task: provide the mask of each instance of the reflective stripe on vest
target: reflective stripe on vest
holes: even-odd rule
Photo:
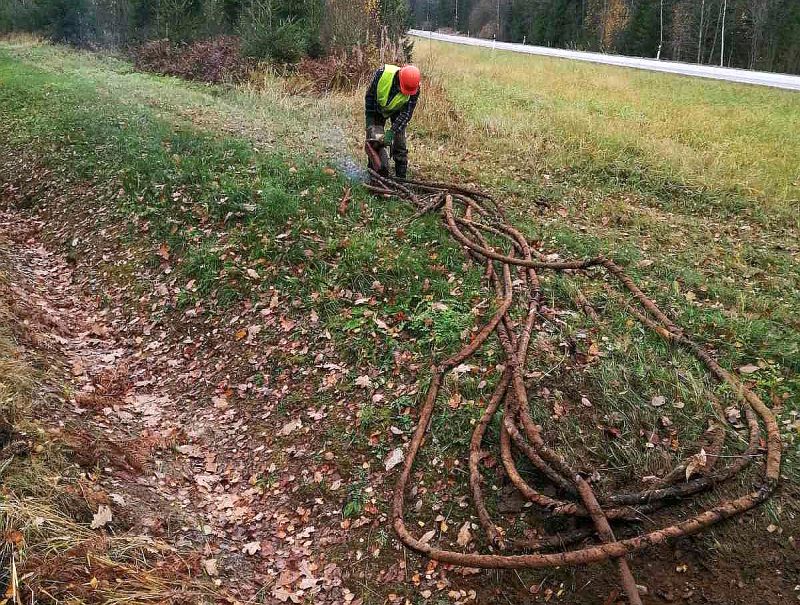
[[[379,80],[377,90],[377,96],[378,104],[382,114],[387,116],[397,112],[403,108],[408,102],[410,97],[399,92],[389,100],[390,91],[394,80],[395,74],[401,69],[398,66],[386,64],[384,67],[384,71]]]

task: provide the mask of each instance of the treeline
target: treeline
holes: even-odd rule
[[[416,26],[425,29],[449,29],[482,37],[538,45],[596,51],[789,73],[800,73],[800,0],[411,0]]]
[[[240,36],[243,53],[249,56],[291,62],[303,56],[320,56],[339,49],[374,43],[380,37],[398,40],[410,24],[410,13],[407,0],[0,0],[0,32],[25,31],[43,34],[54,40],[73,44],[118,47],[136,46],[150,40],[169,40],[173,42],[190,42],[229,35]]]

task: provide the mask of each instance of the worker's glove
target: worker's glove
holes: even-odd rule
[[[393,142],[394,138],[394,133],[392,129],[389,129],[385,131],[383,139],[383,143],[387,146],[391,146]]]
[[[383,139],[383,132],[371,126],[367,128],[366,134],[366,138],[368,142],[376,142],[382,145]]]

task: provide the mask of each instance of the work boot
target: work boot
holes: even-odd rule
[[[395,164],[395,174],[398,179],[405,180],[407,176],[407,165],[397,162]]]

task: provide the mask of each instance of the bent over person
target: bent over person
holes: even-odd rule
[[[415,65],[407,65],[402,67],[388,64],[377,70],[365,94],[365,111],[367,131],[367,144],[372,146],[373,150],[381,149],[381,163],[376,166],[374,160],[370,161],[372,169],[388,175],[387,155],[385,149],[390,148],[394,159],[396,177],[406,179],[408,164],[408,154],[405,131],[412,116],[419,97],[420,71]],[[391,120],[391,129],[385,130],[386,119]]]

